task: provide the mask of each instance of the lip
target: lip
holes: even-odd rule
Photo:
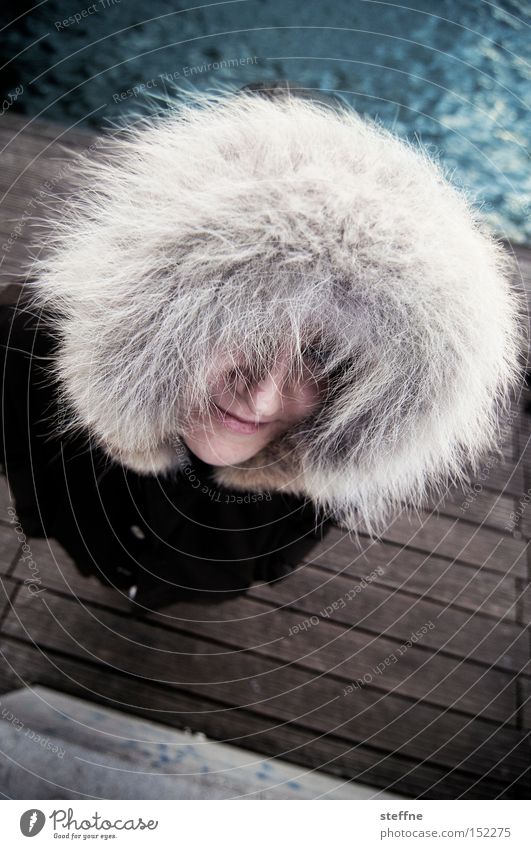
[[[265,427],[272,422],[263,422],[257,423],[247,420],[241,419],[233,415],[222,409],[213,403],[213,407],[219,421],[229,430],[236,433],[247,435],[255,433],[265,428]]]

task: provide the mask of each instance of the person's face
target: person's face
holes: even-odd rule
[[[310,415],[321,403],[325,387],[322,381],[317,381],[313,375],[310,365],[305,364],[301,376],[296,379],[288,380],[288,361],[279,357],[274,366],[262,381],[250,384],[241,377],[229,381],[231,367],[226,363],[219,366],[210,383],[212,404],[210,415],[199,420],[181,437],[189,449],[200,459],[207,463],[219,466],[237,464],[250,458],[294,424]]]

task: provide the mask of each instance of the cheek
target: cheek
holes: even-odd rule
[[[294,399],[291,406],[289,418],[293,422],[304,418],[309,415],[319,406],[321,399],[321,393],[318,387],[313,384],[309,384],[300,390]]]

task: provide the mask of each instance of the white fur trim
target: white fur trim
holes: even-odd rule
[[[525,344],[525,301],[510,285],[511,262],[465,196],[451,186],[441,167],[424,152],[343,106],[334,110],[303,99],[240,94],[199,97],[159,118],[152,116],[78,161],[81,184],[50,236],[45,258],[37,261],[33,293],[38,304],[51,312],[61,344],[55,369],[70,416],[67,427],[85,427],[114,457],[142,473],[163,472],[180,464],[173,447],[193,405],[207,405],[206,371],[217,351],[238,350],[263,365],[276,344],[289,342],[296,357],[302,340],[316,333],[326,342],[335,363],[348,363],[342,387],[318,417],[296,426],[274,445],[275,461],[260,471],[261,455],[237,468],[217,469],[218,479],[239,488],[268,484],[305,494],[351,528],[359,517],[376,529],[406,503],[421,505],[429,488],[462,481],[486,453],[496,447],[509,394],[523,376],[518,357]]]

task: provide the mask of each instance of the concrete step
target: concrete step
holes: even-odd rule
[[[232,745],[212,741],[200,734],[177,730],[40,686],[14,691],[0,697],[0,789],[8,798],[19,799],[304,799],[337,799],[402,798],[369,787],[298,767],[278,759],[267,758]]]

